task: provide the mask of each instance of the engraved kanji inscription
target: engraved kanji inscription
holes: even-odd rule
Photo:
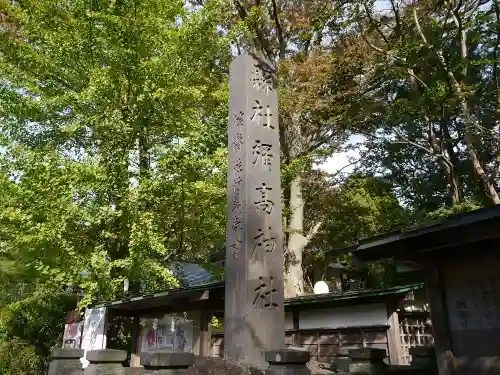
[[[271,73],[263,71],[256,63],[254,66],[254,70],[251,76],[250,80],[252,87],[258,91],[266,94],[266,95],[273,91],[273,77]]]
[[[232,146],[234,150],[238,152],[240,151],[243,144],[243,137],[241,133],[237,133],[234,139],[233,138]]]
[[[237,232],[239,230],[243,230],[242,223],[241,219],[237,216],[233,216],[233,221],[232,219],[231,227],[233,232]]]
[[[239,197],[235,197],[235,198],[232,202],[232,207],[231,209],[233,213],[243,213],[242,205],[237,198]]]
[[[243,181],[241,177],[239,176],[238,176],[233,180],[232,184],[233,192],[238,192],[240,188],[241,184]]]
[[[234,124],[235,122],[236,127],[242,127],[244,122],[244,112],[242,111],[240,111],[233,114],[234,120]]]
[[[237,239],[235,240],[234,240],[230,246],[232,256],[236,258],[239,251],[241,247],[242,241],[241,241]]]
[[[255,295],[253,303],[254,307],[263,308],[279,308],[279,306],[273,299],[273,295],[277,294],[277,290],[274,285],[273,285],[275,281],[273,276],[265,277],[261,276],[259,279],[259,285],[255,289]]]
[[[240,248],[242,241],[238,240],[237,238],[230,246],[231,249],[238,251]]]
[[[241,158],[238,158],[236,161],[235,165],[233,169],[234,172],[237,173],[241,173],[243,170],[243,164]]]
[[[271,228],[269,225],[268,230],[265,234],[264,230],[260,229],[257,230],[257,234],[254,238],[254,243],[253,253],[254,255],[257,250],[262,250],[268,253],[272,252],[275,250],[276,246],[276,239],[275,237],[271,237],[269,233],[271,232]]]
[[[268,214],[271,214],[275,204],[270,198],[269,200],[269,194],[272,190],[272,187],[270,187],[264,182],[262,182],[261,186],[256,188],[256,190],[259,194],[259,199],[254,202],[257,206],[260,209]]]
[[[263,167],[271,171],[272,165],[273,156],[272,151],[272,144],[263,143],[259,140],[255,140],[255,143],[253,147],[253,153],[254,159],[253,164],[256,165],[260,162]]]
[[[266,128],[270,129],[275,130],[275,127],[273,121],[273,115],[271,107],[269,105],[265,105],[265,109],[263,104],[259,100],[255,100],[254,106],[252,106],[253,112],[250,120]]]

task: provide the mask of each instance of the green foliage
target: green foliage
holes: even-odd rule
[[[217,28],[223,9],[218,1],[209,1],[201,8],[193,9],[176,0],[57,2],[50,0],[13,2],[0,0],[0,265],[2,320],[0,341],[5,347],[2,373],[13,365],[11,354],[18,350],[34,351],[37,363],[47,358],[50,348],[62,334],[66,311],[75,308],[77,301],[67,304],[57,296],[65,286],[78,285],[86,293],[78,307],[87,306],[92,298],[112,300],[122,291],[124,277],[130,279],[131,292],[152,291],[179,285],[167,266],[170,259],[203,262],[225,233],[225,204],[227,68],[230,56],[228,43]],[[18,339],[27,345],[20,350]]]
[[[0,342],[0,372],[5,375],[43,375],[45,372],[43,359],[36,352],[36,348],[18,339],[14,339],[7,342]]]
[[[61,333],[65,314],[77,302],[59,293],[65,286],[78,285],[86,292],[78,307],[86,306],[93,298],[112,300],[121,292],[124,278],[130,279],[131,292],[152,291],[179,285],[167,266],[170,260],[203,263],[226,235],[227,73],[233,45],[267,56],[278,70],[285,223],[298,222],[298,228],[286,229],[286,238],[296,238],[294,252],[305,251],[304,265],[325,265],[323,250],[342,247],[369,236],[495,203],[493,193],[498,187],[498,48],[498,1],[467,13],[462,5],[454,10],[456,17],[467,17],[467,57],[460,56],[457,24],[443,21],[450,3],[417,3],[395,9],[398,15],[378,17],[373,1],[335,2],[311,1],[306,8],[294,1],[277,1],[277,9],[243,2],[210,0],[188,6],[179,0],[105,1],[0,0],[0,307],[0,372],[36,374]],[[352,132],[366,135],[359,172],[342,181],[311,167],[332,155]],[[391,285],[398,282],[392,263],[380,263],[365,272],[372,285]],[[292,206],[291,181],[302,189],[292,197],[304,212]],[[119,331],[117,347],[128,340],[127,333]],[[307,229],[319,224],[319,231],[308,236]],[[414,10],[425,38],[417,32]],[[350,263],[349,254],[339,256],[339,261]],[[447,63],[442,65],[436,51],[441,51]],[[455,75],[459,86],[450,83],[450,72]]]
[[[12,282],[2,285],[2,295],[3,299],[0,310],[0,370],[2,374],[20,374],[27,375],[44,373],[44,364],[49,361],[52,348],[61,342],[67,312],[75,308],[77,302],[75,297],[55,290],[32,290],[31,285],[23,282],[16,283]],[[7,294],[11,297],[6,299]]]
[[[210,321],[210,325],[216,330],[222,330],[223,326],[222,322],[216,317],[214,316],[212,316]]]
[[[397,284],[398,280],[394,266],[389,262],[382,262],[364,269],[360,269],[352,265],[351,253],[345,251],[345,247],[356,244],[358,240],[405,227],[410,223],[411,213],[404,209],[393,192],[392,185],[385,180],[374,176],[353,173],[339,186],[330,188],[329,194],[323,194],[322,199],[316,203],[327,212],[324,228],[311,242],[310,247],[305,263],[309,271],[319,267],[323,268],[328,264],[335,261],[344,265],[352,271],[361,271],[367,285],[371,287],[381,287]],[[327,256],[318,249],[329,250]]]
[[[468,200],[458,204],[451,206],[443,206],[436,210],[431,212],[427,213],[427,217],[433,220],[444,219],[451,216],[458,214],[467,212],[475,210],[482,208],[481,204],[474,201]]]
[[[392,186],[386,181],[377,177],[352,174],[340,188],[335,200],[333,209],[329,212],[328,221],[326,225],[328,242],[333,248],[348,246],[361,239],[400,228],[408,224],[409,214],[401,205],[393,192]]]
[[[201,261],[225,233],[225,119],[220,106],[227,101],[226,71],[229,58],[228,45],[216,30],[221,9],[217,1],[208,2],[202,9],[188,12],[180,1],[65,2],[57,5],[52,1],[2,2],[4,26],[0,32],[0,66],[4,75],[0,85],[0,132],[5,138],[6,147],[0,157],[0,264],[11,273],[49,288],[72,284],[81,286],[86,293],[81,305],[89,303],[92,297],[111,299],[120,291],[124,277],[128,278],[136,293],[142,281],[150,291],[177,285],[177,281],[165,266],[169,259]]]
[[[363,170],[370,173],[376,171],[392,181],[397,190],[398,196],[409,208],[427,213],[445,206],[460,205],[469,200],[478,202],[480,206],[499,204],[498,155],[498,73],[499,65],[498,34],[498,2],[492,2],[470,10],[465,4],[417,2],[413,4],[402,4],[382,14],[371,1],[357,1],[358,29],[370,50],[373,57],[371,73],[365,76],[365,96],[354,124],[356,130],[367,136],[363,153]]]

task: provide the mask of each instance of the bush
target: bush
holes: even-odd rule
[[[45,373],[43,357],[38,354],[36,348],[26,342],[21,341],[19,338],[12,338],[10,341],[0,344],[0,374],[5,375],[42,375]]]
[[[40,375],[45,373],[44,364],[50,360],[51,351],[62,338],[67,312],[75,308],[76,304],[75,298],[71,295],[37,292],[21,300],[7,305],[0,310],[0,375]]]

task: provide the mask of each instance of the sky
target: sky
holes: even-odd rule
[[[348,166],[351,162],[352,159],[356,160],[360,158],[359,151],[355,150],[348,150],[350,151],[336,153],[331,157],[327,159],[324,163],[318,166],[318,168],[323,170],[328,173],[332,174],[336,172],[345,167],[343,171],[348,173],[353,171],[355,165]],[[360,135],[352,135],[348,140],[344,146],[358,144],[364,140],[364,137]]]

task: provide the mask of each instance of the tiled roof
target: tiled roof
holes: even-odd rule
[[[179,280],[181,287],[191,287],[195,286],[209,283],[213,281],[213,277],[212,273],[197,264],[192,263],[180,262],[173,262],[168,266]]]

